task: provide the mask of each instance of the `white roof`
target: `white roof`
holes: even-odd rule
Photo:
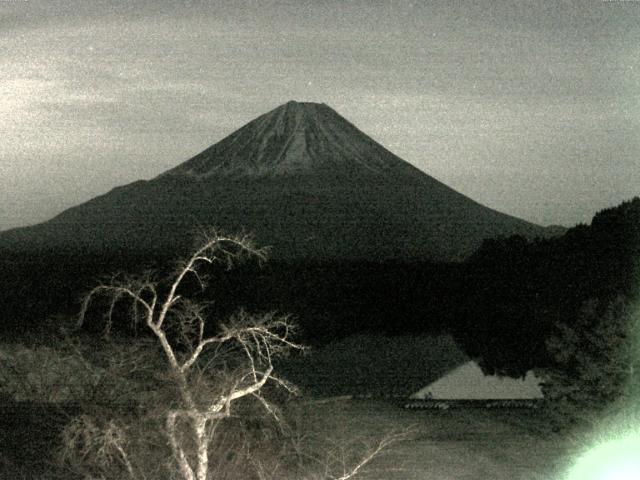
[[[476,362],[470,361],[451,371],[441,378],[413,394],[410,398],[417,399],[426,399],[430,398],[443,400],[506,399],[529,399],[544,398],[540,386],[540,381],[531,371],[522,379],[517,379],[484,374]]]

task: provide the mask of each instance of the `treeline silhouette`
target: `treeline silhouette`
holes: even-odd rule
[[[616,207],[598,212],[590,225],[577,225],[559,237],[530,241],[518,236],[488,240],[464,263],[452,263],[385,261],[273,261],[260,266],[250,260],[229,271],[212,270],[209,289],[200,295],[200,299],[213,301],[209,311],[213,317],[223,318],[241,306],[252,311],[277,311],[292,314],[301,327],[301,341],[315,345],[360,332],[398,334],[451,332],[471,356],[479,358],[484,369],[517,376],[536,366],[543,366],[551,362],[544,343],[559,321],[571,324],[586,301],[598,299],[603,305],[621,296],[631,299],[635,292],[640,254],[640,198],[635,198]],[[0,268],[3,272],[0,305],[3,335],[17,337],[56,327],[55,314],[70,315],[78,312],[78,298],[108,273],[118,271],[132,272],[152,269],[168,272],[182,252],[167,252],[166,256],[126,253],[104,256],[78,252],[45,251],[32,254],[0,252]],[[124,306],[120,321],[121,331],[131,334]],[[196,282],[189,287],[197,294]]]
[[[437,333],[448,330],[455,318],[460,264],[391,261],[369,262],[345,260],[335,261],[271,261],[261,265],[249,260],[228,271],[223,267],[209,268],[208,287],[203,293],[194,278],[184,284],[191,299],[210,303],[207,310],[213,319],[225,319],[240,307],[250,311],[274,311],[291,314],[300,327],[301,342],[317,345],[355,333],[364,332],[394,334],[417,332]],[[104,256],[46,252],[32,258],[11,258],[5,254],[2,267],[6,273],[3,279],[2,316],[2,330],[9,336],[29,335],[34,332],[55,329],[59,318],[78,313],[80,296],[102,281],[108,281],[110,272],[141,272],[154,269],[161,278],[169,274],[176,261],[175,257],[135,255]],[[129,333],[129,311],[122,305],[121,316],[117,323],[124,334]],[[103,323],[96,319],[96,328]]]
[[[590,225],[578,224],[559,237],[529,241],[517,236],[507,238],[486,240],[465,264],[463,284],[466,290],[454,327],[456,337],[470,355],[480,359],[484,370],[518,376],[531,368],[549,366],[554,360],[548,355],[545,343],[559,322],[570,326],[577,324],[586,304],[598,304],[600,311],[594,318],[603,315],[614,302],[624,301],[628,303],[635,301],[637,294],[640,259],[640,198],[637,197],[614,208],[605,209],[594,216]]]

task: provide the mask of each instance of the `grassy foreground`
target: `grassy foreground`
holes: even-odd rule
[[[402,409],[388,402],[372,400],[337,400],[332,402],[310,403],[306,412],[309,429],[319,436],[340,438],[345,445],[352,444],[383,435],[392,430],[412,429],[411,433],[406,441],[397,444],[371,462],[365,469],[361,478],[371,480],[476,480],[480,479],[505,480],[541,480],[560,479],[568,466],[568,457],[573,447],[568,440],[547,431],[543,410],[491,410],[472,408],[412,411]]]
[[[358,478],[370,480],[475,480],[479,479],[506,480],[541,480],[560,479],[568,466],[567,458],[571,451],[571,442],[546,431],[542,410],[490,410],[471,408],[414,411],[406,410],[386,401],[337,399],[333,400],[310,400],[299,406],[304,431],[310,437],[323,439],[336,447],[335,452],[345,451],[345,462],[350,451],[357,450],[392,431],[412,430],[408,438],[385,451],[364,468]],[[70,478],[48,471],[46,449],[55,448],[55,429],[65,420],[54,415],[47,420],[39,415],[32,414],[28,423],[19,426],[16,416],[0,416],[1,446],[0,454],[4,460],[3,478]],[[28,419],[28,410],[21,413]]]

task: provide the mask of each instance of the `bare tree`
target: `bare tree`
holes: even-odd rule
[[[175,381],[180,398],[179,407],[167,409],[164,422],[169,445],[180,476],[184,480],[207,480],[209,467],[209,444],[219,422],[231,416],[235,402],[246,397],[254,397],[271,414],[277,417],[279,412],[260,392],[268,382],[274,382],[288,390],[294,390],[290,384],[274,375],[273,358],[289,350],[303,348],[291,339],[293,326],[288,317],[271,314],[257,316],[241,311],[215,329],[216,334],[208,334],[205,305],[191,301],[182,294],[186,277],[193,277],[203,290],[206,284],[205,266],[219,264],[230,268],[240,257],[249,256],[264,261],[265,251],[256,247],[247,236],[225,236],[210,231],[194,253],[180,264],[166,283],[154,279],[148,273],[139,277],[119,276],[95,287],[84,297],[79,317],[79,326],[84,323],[91,301],[101,295],[108,299],[105,329],[107,334],[112,327],[115,307],[120,300],[128,300],[132,306],[134,322],[139,322],[151,332],[161,347],[171,376]],[[202,395],[197,386],[202,373],[201,364],[206,351],[214,355],[234,347],[244,360],[236,369],[223,388],[212,388]],[[123,442],[120,438],[115,451],[122,460],[127,458],[122,448]],[[133,467],[127,460],[126,469],[130,477],[137,478]]]
[[[118,303],[127,301],[131,308],[130,315],[135,325],[140,325],[150,333],[168,370],[168,377],[176,395],[171,394],[171,400],[160,405],[161,425],[171,457],[171,479],[176,474],[182,480],[209,480],[220,459],[211,455],[220,444],[227,445],[224,434],[217,430],[221,423],[239,412],[238,400],[253,399],[281,425],[282,421],[279,409],[266,398],[264,387],[270,383],[295,393],[295,387],[274,374],[274,357],[304,348],[292,339],[295,327],[288,317],[271,313],[256,316],[242,309],[220,325],[207,325],[206,304],[188,298],[194,284],[204,291],[213,265],[230,268],[243,257],[252,257],[260,261],[267,259],[265,250],[256,247],[248,236],[225,236],[211,230],[206,234],[191,256],[180,262],[171,274],[157,278],[150,272],[137,276],[119,274],[96,286],[83,297],[77,327],[85,323],[92,301],[105,298],[104,333],[110,335]],[[83,471],[83,463],[92,466],[87,473],[91,478],[113,465],[117,470],[116,477],[140,480],[166,476],[158,471],[158,464],[141,466],[134,453],[139,444],[133,440],[138,428],[121,419],[97,418],[84,414],[75,418],[63,432],[62,460]],[[406,433],[389,434],[360,454],[338,455],[339,450],[305,456],[315,467],[322,466],[321,479],[346,480],[362,474],[362,469],[391,444],[406,437]],[[258,478],[283,478],[278,462],[271,465],[250,453],[248,458],[255,465]],[[160,373],[143,355],[131,364],[132,371],[148,376]],[[118,358],[114,358],[116,372],[129,369],[129,362]]]

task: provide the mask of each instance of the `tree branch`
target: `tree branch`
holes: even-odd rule
[[[261,376],[260,380],[242,389],[232,389],[231,393],[221,398],[214,404],[209,407],[207,411],[208,413],[213,414],[220,412],[226,406],[228,411],[230,403],[233,401],[256,392],[262,388],[270,377],[274,367],[271,364]]]

